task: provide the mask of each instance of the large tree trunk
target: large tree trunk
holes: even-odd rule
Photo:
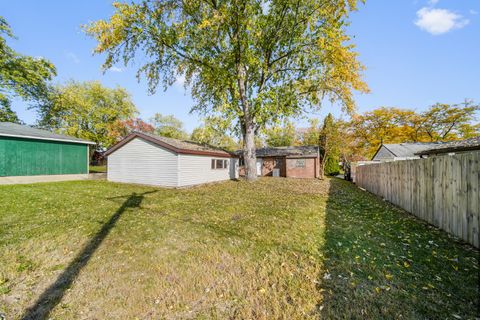
[[[255,128],[254,123],[250,114],[250,104],[247,95],[247,85],[245,68],[239,63],[237,67],[238,75],[238,82],[239,94],[242,107],[244,115],[243,116],[243,129],[242,127],[244,142],[244,152],[245,174],[247,181],[253,181],[257,180],[256,167],[255,132]]]
[[[244,143],[244,148],[243,152],[245,167],[245,176],[248,181],[254,181],[257,179],[256,164],[255,138],[255,134],[254,129],[252,124],[247,123],[245,124]]]

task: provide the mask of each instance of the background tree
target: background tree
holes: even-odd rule
[[[16,114],[11,108],[11,97],[16,96],[26,100],[38,100],[44,97],[48,90],[47,82],[57,73],[52,63],[42,58],[35,58],[17,53],[10,47],[7,44],[6,38],[15,38],[10,27],[4,18],[0,16],[0,121],[21,123]]]
[[[476,136],[480,134],[479,130],[480,126],[477,122],[476,112],[479,110],[479,106],[468,100],[460,104],[445,104],[437,103],[424,112],[418,113],[411,110],[387,107],[383,107],[357,115],[354,115],[350,123],[350,138],[356,143],[354,147],[360,155],[371,158],[382,143],[428,142],[447,141],[459,139],[465,139]]]
[[[367,85],[359,78],[362,68],[346,30],[348,13],[356,8],[357,0],[274,0],[266,2],[255,0],[230,0],[220,1],[188,0],[146,0],[139,3],[115,3],[115,12],[109,20],[101,20],[86,26],[86,31],[99,42],[94,52],[108,54],[104,66],[108,68],[120,61],[126,64],[138,57],[142,64],[138,71],[138,76],[145,75],[152,93],[161,82],[165,88],[173,84],[177,76],[184,76],[196,103],[193,110],[235,118],[242,135],[247,180],[256,180],[255,136],[267,125],[274,123],[278,120],[299,113],[307,107],[318,106],[324,98],[340,102],[346,110],[352,110],[354,106],[352,90],[367,91]]]
[[[226,125],[223,119],[215,117],[210,117],[203,120],[205,125],[194,129],[191,135],[191,140],[199,143],[206,144],[224,149],[230,151],[236,151],[239,147],[238,143],[229,135],[227,133],[229,130],[228,125]]]
[[[146,122],[139,118],[134,118],[136,119],[129,119],[122,121],[122,122],[126,129],[130,132],[135,131],[149,133],[154,133],[155,129],[152,125]]]
[[[23,123],[18,117],[16,113],[11,109],[10,101],[6,100],[2,100],[4,101],[0,101],[0,122],[8,122],[19,123],[19,124]]]
[[[480,123],[475,123],[477,124],[462,124],[458,126],[458,132],[462,139],[467,139],[475,137],[480,136]]]
[[[137,110],[131,99],[130,95],[125,89],[118,87],[113,89],[102,86],[99,81],[83,82],[70,81],[63,85],[58,85],[53,88],[46,99],[36,107],[39,115],[39,126],[44,128],[51,129],[57,132],[96,142],[99,149],[108,148],[118,140],[119,125],[124,121],[133,118],[137,112]]]
[[[363,150],[362,152],[371,157],[382,143],[391,143],[412,142],[419,141],[419,137],[415,138],[416,133],[414,128],[409,125],[409,121],[413,121],[415,116],[415,112],[408,110],[391,107],[382,107],[352,117],[350,124],[353,131],[352,133],[355,137],[358,143],[358,147]]]
[[[324,175],[335,175],[339,173],[340,170],[339,161],[349,161],[354,158],[359,152],[356,141],[352,133],[351,127],[349,122],[339,119],[334,119],[330,113],[324,120],[322,124],[318,118],[309,119],[310,125],[307,129],[302,131],[301,145],[316,145],[320,146],[320,151],[323,158],[324,146],[320,143],[325,143],[325,137],[326,133],[330,133],[330,138],[327,138],[333,146],[324,159],[325,160],[323,172]]]
[[[309,120],[309,127],[302,131],[300,135],[301,135],[301,144],[304,145],[319,145],[319,138],[321,129],[320,120],[317,118],[312,118],[310,119]]]
[[[146,122],[139,118],[133,118],[131,119],[121,120],[117,120],[116,124],[112,126],[113,130],[110,133],[111,136],[115,136],[117,141],[118,141],[125,137],[134,131],[148,133],[154,133],[155,129],[152,125]]]
[[[332,114],[329,113],[324,119],[322,128],[319,135],[319,144],[321,156],[320,159],[320,177],[322,177],[326,174],[333,174],[338,173],[339,170],[338,163],[340,159],[340,152],[341,140],[342,136],[339,127],[334,118]],[[329,164],[327,169],[327,163]]]
[[[183,122],[175,117],[174,115],[163,115],[157,112],[151,120],[153,126],[156,134],[161,136],[178,139],[184,140],[188,138],[188,134],[185,131],[183,127]]]
[[[474,125],[472,124],[476,119],[476,112],[480,110],[480,106],[473,103],[473,101],[465,100],[465,102],[457,104],[449,104],[437,103],[431,107],[421,115],[422,120],[420,128],[420,131],[428,136],[428,140],[433,142],[453,140],[461,138],[467,138],[475,135],[475,130],[478,135],[478,124]]]
[[[344,161],[348,162],[353,161],[367,160],[364,150],[363,146],[362,139],[356,136],[354,130],[351,125],[350,121],[340,120],[336,120],[337,128],[339,132],[339,137],[338,141],[340,161]]]
[[[338,154],[334,154],[336,155],[330,155],[326,157],[326,160],[324,166],[324,175],[331,176],[335,176],[339,174],[340,172],[340,167],[339,162],[340,164],[340,158]]]
[[[265,137],[265,143],[270,147],[293,146],[296,141],[296,130],[294,125],[290,120],[285,120],[282,125],[274,125],[267,128],[264,133]]]

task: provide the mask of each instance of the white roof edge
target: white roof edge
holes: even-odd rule
[[[69,139],[48,138],[31,136],[21,135],[17,135],[0,133],[0,136],[12,137],[21,138],[31,139],[42,140],[54,141],[65,142],[75,143],[82,144],[86,144],[95,145],[96,143],[89,141],[67,140]]]

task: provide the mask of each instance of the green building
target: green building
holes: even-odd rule
[[[81,174],[88,174],[89,156],[89,145],[94,145],[93,142],[34,128],[29,126],[6,122],[0,122],[0,177],[17,176],[52,175]]]

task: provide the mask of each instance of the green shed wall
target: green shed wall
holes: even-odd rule
[[[0,176],[18,176],[41,175],[74,174],[84,174],[88,173],[88,145],[82,144],[54,141],[5,137],[0,137]]]

